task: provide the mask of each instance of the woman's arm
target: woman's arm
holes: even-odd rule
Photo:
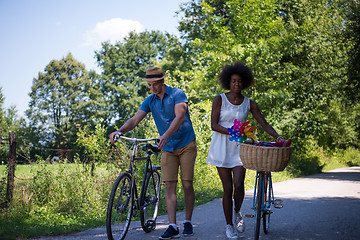
[[[280,136],[279,135],[271,125],[266,121],[261,112],[257,104],[252,100],[250,100],[250,110],[252,114],[255,119],[268,134],[273,137],[278,141],[284,141],[285,139]]]
[[[214,97],[214,98],[212,106],[211,119],[211,127],[213,131],[216,131],[220,133],[230,135],[228,132],[227,128],[224,127],[218,124],[220,117],[221,106],[222,104],[222,100],[220,95],[218,95]]]

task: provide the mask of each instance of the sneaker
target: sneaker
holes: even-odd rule
[[[238,237],[233,226],[229,224],[227,224],[226,227],[226,235],[228,239],[237,239]]]
[[[182,235],[186,237],[188,236],[192,236],[193,234],[193,227],[191,223],[190,222],[186,222],[185,224],[184,222],[184,229]]]
[[[177,228],[178,229],[173,228],[175,227],[169,226],[163,235],[160,236],[159,239],[171,239],[178,238],[180,237],[179,233],[179,229]]]
[[[243,218],[240,211],[239,212],[235,212],[235,220],[234,224],[236,229],[239,233],[243,233],[245,230],[245,226]]]

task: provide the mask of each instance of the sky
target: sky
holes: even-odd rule
[[[24,113],[28,106],[30,99],[29,94],[31,90],[33,79],[38,77],[39,72],[44,72],[45,67],[53,60],[60,60],[71,53],[76,60],[85,64],[87,70],[93,69],[98,71],[95,59],[95,51],[101,50],[101,42],[106,41],[113,43],[120,41],[131,31],[141,32],[147,30],[158,30],[180,36],[177,29],[179,18],[175,12],[180,9],[179,5],[187,0],[0,0],[0,86],[5,99],[4,108],[15,106],[19,116],[25,116]]]

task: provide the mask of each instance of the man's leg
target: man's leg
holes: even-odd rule
[[[165,184],[165,196],[167,211],[168,212],[169,224],[176,224],[176,216],[177,200],[176,189],[177,185],[177,181],[166,181]]]
[[[182,180],[182,185],[184,190],[184,194],[185,212],[185,220],[191,220],[193,212],[195,199],[195,194],[193,186],[193,181],[186,180]]]
[[[180,156],[181,179],[184,192],[185,215],[185,220],[190,221],[192,217],[194,206],[195,198],[195,194],[193,186],[194,170],[197,153],[197,149],[196,140],[194,140],[183,148],[181,150]]]

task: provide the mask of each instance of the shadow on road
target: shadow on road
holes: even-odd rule
[[[353,170],[358,170],[356,171],[349,171],[349,169],[348,168],[342,169],[338,169],[338,171],[331,171],[304,177],[305,178],[323,179],[328,180],[332,180],[337,181],[335,180],[342,181],[360,181],[360,167],[352,167]]]

